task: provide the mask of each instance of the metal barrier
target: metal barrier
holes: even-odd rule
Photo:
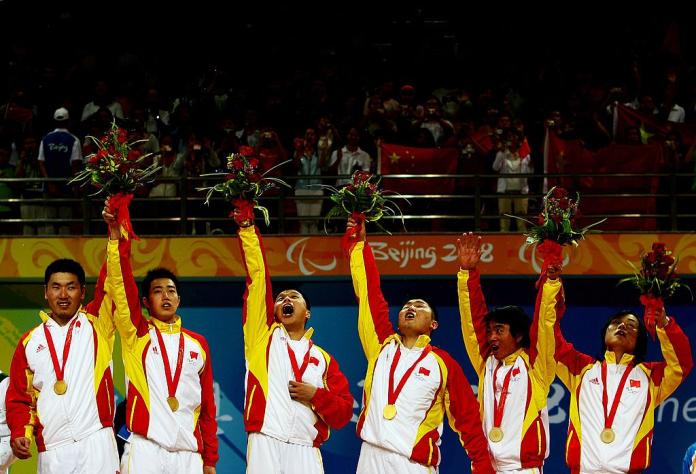
[[[413,180],[455,180],[454,193],[440,194],[430,192],[436,185],[421,193],[415,188],[413,193],[395,196],[404,216],[385,216],[385,224],[392,233],[411,231],[444,233],[468,230],[485,231],[498,231],[501,217],[497,210],[497,200],[503,196],[495,192],[496,179],[530,178],[532,189],[541,189],[544,182],[559,182],[601,178],[620,185],[616,192],[584,190],[581,196],[582,221],[595,221],[605,217],[610,218],[600,228],[609,231],[683,231],[696,229],[696,193],[691,187],[696,181],[696,173],[666,173],[652,174],[634,173],[594,174],[517,175],[478,174],[384,175],[384,179]],[[204,205],[205,194],[197,189],[212,181],[208,177],[158,178],[157,183],[176,183],[178,196],[172,197],[150,197],[136,193],[131,206],[131,216],[138,235],[186,235],[227,234],[236,231],[228,216],[232,207],[220,197],[212,197],[209,206]],[[80,188],[60,196],[20,197],[0,199],[0,236],[65,234],[70,235],[100,235],[106,231],[100,215],[103,198],[90,195],[91,188]],[[297,234],[299,222],[316,222],[318,232],[324,232],[323,218],[331,204],[327,196],[295,196],[293,190],[281,188],[262,197],[259,203],[269,209],[271,223],[264,233]],[[9,186],[19,197],[27,183],[66,184],[66,179],[0,178],[0,186]],[[504,198],[528,198],[529,208],[526,218],[533,220],[539,211],[544,193],[531,191],[529,194],[507,193]],[[296,201],[323,200],[321,215],[297,216]],[[622,183],[631,178],[640,180],[653,179],[657,193],[648,189],[633,192],[620,189]],[[319,179],[328,184],[346,176],[285,176],[285,180],[292,186],[297,179]],[[337,221],[326,226],[328,233],[341,233],[345,224]]]

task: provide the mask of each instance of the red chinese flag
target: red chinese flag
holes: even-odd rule
[[[411,174],[415,175],[432,174],[456,174],[459,149],[455,148],[421,148],[387,144],[381,144],[381,175],[398,174]],[[383,189],[405,194],[452,194],[454,190],[455,179],[439,178],[393,178],[384,180]]]

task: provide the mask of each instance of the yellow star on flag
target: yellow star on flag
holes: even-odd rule
[[[399,155],[394,152],[393,151],[391,155],[389,155],[390,162],[391,164],[395,164],[399,163],[400,157]]]

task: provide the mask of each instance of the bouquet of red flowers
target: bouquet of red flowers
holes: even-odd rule
[[[589,229],[605,221],[606,218],[581,229],[575,231],[574,226],[579,213],[579,206],[580,198],[578,192],[572,199],[566,189],[559,187],[554,187],[543,197],[543,208],[537,219],[536,223],[520,217],[505,214],[507,216],[523,220],[531,225],[530,231],[526,233],[526,245],[537,244],[538,251],[542,255],[544,262],[541,275],[544,275],[549,265],[562,265],[562,246],[570,244],[577,247],[577,240],[581,240]]]
[[[270,171],[288,162],[281,163],[261,174],[259,167],[259,159],[255,156],[252,148],[247,146],[241,146],[239,153],[230,154],[227,159],[227,172],[205,174],[201,176],[215,176],[225,178],[222,182],[210,187],[197,188],[201,191],[207,191],[205,204],[209,204],[210,199],[216,192],[220,193],[233,204],[237,212],[236,218],[241,222],[253,222],[254,217],[253,210],[258,209],[262,212],[266,226],[270,223],[268,209],[258,204],[259,197],[265,192],[280,185],[290,188],[288,184],[282,180],[277,178],[266,176]],[[235,215],[233,210],[230,216]]]
[[[567,190],[560,187],[553,187],[543,199],[543,208],[535,223],[516,216],[508,216],[524,220],[532,226],[530,231],[526,234],[526,244],[539,243],[549,239],[561,245],[571,244],[576,246],[578,240],[584,238],[584,234],[591,228],[605,221],[606,218],[576,231],[573,227],[579,214],[579,208],[580,198],[577,192],[575,198],[571,198]]]
[[[322,186],[331,192],[330,199],[334,205],[326,215],[325,222],[334,218],[346,218],[351,217],[360,222],[364,221],[377,223],[378,227],[388,233],[378,222],[384,215],[401,215],[401,211],[397,204],[385,196],[385,192],[378,187],[382,178],[365,171],[355,171],[352,177],[352,182],[340,188],[327,185]]]
[[[327,214],[325,220],[325,233],[326,231],[326,222],[334,218],[353,218],[360,225],[364,225],[364,222],[375,222],[380,229],[390,234],[391,233],[379,224],[379,220],[385,215],[401,215],[403,225],[403,216],[399,207],[392,199],[385,197],[386,192],[379,188],[381,178],[366,171],[354,171],[352,178],[352,182],[340,188],[327,185],[322,186],[331,192],[330,199],[334,205]],[[360,227],[355,227],[346,231],[342,241],[342,247],[347,254]]]
[[[678,289],[683,288],[692,293],[688,286],[680,282],[676,272],[677,260],[672,256],[672,252],[666,249],[665,243],[660,242],[654,242],[650,251],[641,256],[641,269],[637,269],[630,261],[629,263],[634,270],[634,275],[620,280],[619,284],[627,282],[633,283],[641,294],[640,301],[645,307],[644,321],[648,330],[654,339],[655,335],[655,311],[661,311],[664,306],[664,300],[673,296]]]
[[[155,175],[161,167],[154,163],[147,165],[145,161],[152,157],[152,153],[144,154],[132,147],[146,140],[140,140],[128,143],[127,131],[117,126],[115,120],[109,131],[100,139],[90,136],[86,137],[93,141],[98,148],[97,152],[88,156],[84,169],[73,178],[69,183],[81,183],[81,187],[91,183],[98,190],[91,195],[108,194],[108,205],[116,217],[117,221],[128,235],[137,239],[132,229],[128,210],[128,206],[133,196],[134,191],[139,187],[154,180]]]

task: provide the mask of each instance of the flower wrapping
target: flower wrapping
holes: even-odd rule
[[[129,206],[134,194],[128,193],[118,193],[108,197],[106,203],[107,207],[111,210],[115,217],[120,229],[121,235],[126,238],[140,240],[133,230],[132,223],[130,217]]]
[[[210,187],[198,188],[198,190],[207,192],[205,204],[209,204],[211,197],[216,193],[221,193],[235,208],[230,214],[238,224],[253,222],[253,210],[258,209],[263,214],[266,225],[270,225],[270,219],[268,209],[260,205],[258,199],[268,190],[280,186],[291,187],[281,179],[267,176],[268,172],[288,162],[281,163],[261,174],[259,167],[260,162],[253,149],[247,146],[242,146],[238,153],[230,154],[227,159],[227,173],[213,173],[200,175],[204,177],[224,177],[222,182]]]

